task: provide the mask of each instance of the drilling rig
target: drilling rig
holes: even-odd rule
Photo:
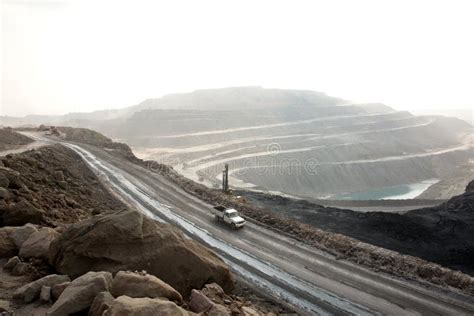
[[[229,165],[226,163],[224,166],[222,182],[222,191],[225,193],[229,193],[228,175],[229,169]]]

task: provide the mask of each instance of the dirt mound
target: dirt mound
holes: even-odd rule
[[[0,131],[0,151],[5,150],[12,149],[19,146],[28,144],[34,141],[28,137],[18,133],[13,130],[14,129],[8,128],[1,128]]]
[[[114,273],[123,270],[144,270],[151,274],[156,276],[180,292],[186,298],[193,288],[201,288],[207,283],[216,282],[229,292],[233,287],[233,282],[229,271],[224,262],[208,249],[193,241],[185,238],[182,232],[170,225],[157,222],[136,211],[124,211],[115,214],[99,215],[72,225],[58,238],[53,241],[50,250],[50,262],[59,272],[75,277],[83,274],[88,271],[109,271]]]
[[[0,175],[0,180],[4,187],[0,196],[0,218],[3,213],[15,211],[19,219],[28,217],[24,211],[35,209],[40,210],[43,214],[40,224],[48,226],[55,226],[62,223],[73,223],[104,211],[117,210],[126,208],[120,201],[102,186],[95,175],[75,152],[61,145],[53,145],[13,155],[8,155],[0,159]]]

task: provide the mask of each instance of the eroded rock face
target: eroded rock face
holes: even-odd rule
[[[187,297],[193,288],[201,288],[207,283],[216,282],[226,290],[231,290],[233,286],[233,281],[230,273],[224,262],[212,252],[194,241],[186,239],[180,231],[170,225],[159,223],[135,211],[123,211],[118,213],[96,216],[72,225],[50,244],[49,262],[56,270],[73,277],[81,275],[89,271],[109,271],[113,273],[123,270],[140,271],[144,270],[166,282],[183,295]]]
[[[160,299],[142,298],[131,298],[127,296],[121,296],[116,298],[110,307],[104,314],[104,316],[126,316],[130,315],[139,316],[157,315],[168,316],[181,316],[196,315],[186,311],[172,302]]]
[[[142,272],[141,273],[125,271],[120,271],[115,276],[111,292],[113,296],[117,297],[125,295],[131,297],[141,297],[158,298],[162,297],[179,302],[182,301],[182,296],[174,289],[169,285],[156,277]]]
[[[94,299],[98,293],[110,290],[113,280],[111,272],[89,272],[71,282],[61,294],[58,299],[48,311],[47,316],[58,316],[67,315],[82,311],[89,308],[92,304]]]

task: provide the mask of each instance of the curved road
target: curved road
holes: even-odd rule
[[[336,260],[333,256],[257,225],[248,222],[244,229],[235,231],[215,222],[211,213],[212,206],[185,192],[164,177],[123,159],[118,158],[101,149],[81,144],[62,143],[77,152],[111,189],[136,208],[159,221],[173,223],[182,229],[186,235],[203,243],[216,252],[229,266],[233,272],[255,286],[256,289],[280,301],[284,301],[302,314],[339,315],[474,315],[474,298],[456,292],[434,287],[429,287],[379,274],[343,260]],[[28,132],[28,136],[38,139],[38,136]]]

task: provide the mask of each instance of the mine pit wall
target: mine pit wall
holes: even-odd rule
[[[474,154],[474,150],[470,149],[444,153],[436,156],[418,157],[387,161],[377,161],[362,163],[321,164],[315,166],[314,174],[297,170],[280,170],[281,167],[272,168],[266,167],[255,167],[237,172],[235,176],[247,183],[251,183],[270,191],[284,192],[291,195],[316,199],[334,195],[341,192],[351,192],[356,188],[361,191],[368,191],[380,188],[421,182],[430,179],[445,179],[455,177],[472,178],[474,173],[454,167],[448,167],[463,165]],[[218,174],[218,169],[214,166],[201,171],[207,178],[214,179]],[[232,168],[241,168],[249,165],[244,160],[232,162]],[[305,161],[306,157],[300,157],[297,161]],[[455,193],[460,195],[463,191]]]

